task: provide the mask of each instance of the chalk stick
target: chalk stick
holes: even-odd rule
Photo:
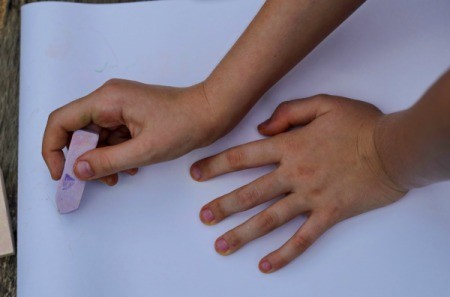
[[[6,193],[3,176],[1,169],[0,170],[0,257],[6,256],[14,254],[13,234],[12,231],[8,205]]]
[[[66,159],[63,173],[58,185],[56,196],[56,202],[58,211],[62,214],[71,212],[79,208],[80,203],[86,182],[78,179],[74,173],[74,165],[78,157],[90,150],[96,148],[98,142],[99,136],[98,132],[91,130],[84,129],[82,130],[78,130],[73,133]]]

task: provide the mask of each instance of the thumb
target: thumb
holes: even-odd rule
[[[140,167],[145,164],[148,158],[145,148],[139,140],[139,138],[134,138],[116,145],[97,148],[87,152],[80,156],[75,163],[74,168],[74,172],[77,177],[82,180],[91,180],[114,174],[128,169]]]
[[[272,136],[284,132],[290,128],[301,125],[307,125],[319,116],[328,111],[327,104],[324,103],[329,99],[325,99],[329,95],[317,95],[309,98],[286,101],[280,104],[272,114],[271,118],[260,124],[258,127],[260,133],[267,136]]]

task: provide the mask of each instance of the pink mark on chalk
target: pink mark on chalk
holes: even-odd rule
[[[79,156],[90,150],[96,148],[99,137],[99,133],[98,129],[87,130],[78,130],[74,132],[72,138],[67,155],[63,173],[58,185],[56,196],[56,201],[57,207],[60,213],[64,214],[78,209],[82,196],[86,182],[78,179],[73,172],[74,165]]]
[[[67,190],[71,188],[75,183],[75,179],[68,174],[65,174],[64,177],[62,186],[62,190]]]

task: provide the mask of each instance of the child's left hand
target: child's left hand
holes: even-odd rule
[[[206,224],[216,224],[232,214],[246,210],[281,196],[286,196],[239,226],[219,237],[215,243],[216,251],[225,256],[234,252],[250,241],[262,236],[300,215],[305,214],[308,218],[298,231],[282,247],[266,256],[259,263],[260,270],[264,272],[273,272],[283,267],[306,250],[320,236],[338,222],[367,211],[387,205],[401,198],[406,192],[396,181],[389,178],[389,173],[384,170],[377,152],[374,140],[374,132],[383,115],[375,106],[359,101],[327,95],[319,95],[311,98],[286,102],[280,105],[269,120],[257,127],[263,135],[272,137],[235,147],[211,157],[199,161],[192,165],[191,174],[194,179],[203,181],[229,172],[271,164],[279,164],[276,169],[247,185],[214,200],[203,207],[200,213],[201,220]],[[288,130],[296,126],[302,126],[297,129]]]

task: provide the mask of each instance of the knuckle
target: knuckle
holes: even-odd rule
[[[101,172],[95,172],[95,168],[94,171],[97,175],[98,174],[104,175],[113,173],[117,171],[109,155],[105,153],[98,155],[99,164],[98,162]]]
[[[41,152],[41,154],[44,160],[47,160],[49,156],[49,151],[48,151],[44,149],[42,149]]]
[[[319,105],[323,105],[328,106],[328,105],[333,103],[334,101],[333,99],[334,97],[328,94],[318,94],[312,97],[313,102],[314,101]]]
[[[243,241],[236,230],[231,230],[223,236],[232,249],[235,249],[239,247],[243,244]]]
[[[318,186],[313,186],[309,191],[309,196],[314,199],[318,198],[324,195],[325,190],[324,187]]]
[[[296,167],[296,173],[299,177],[306,178],[311,178],[315,175],[317,170],[316,169],[309,166],[306,166],[302,164],[301,164]]]
[[[50,124],[54,123],[56,118],[58,109],[53,111],[49,114],[48,119],[48,124]]]
[[[283,137],[281,145],[283,147],[283,151],[288,151],[286,152],[298,154],[299,150],[305,145],[300,144],[295,137]]]
[[[316,197],[322,195],[325,189],[322,185],[323,185],[320,174],[320,170],[314,166],[298,165],[299,166],[286,167],[282,170],[280,170],[281,177],[285,180],[292,184],[293,183],[297,183],[301,181],[308,184],[308,187],[304,189],[306,189],[309,195]]]
[[[237,203],[241,208],[246,209],[253,207],[260,196],[260,194],[259,190],[255,187],[251,188],[245,187],[237,191],[236,195]]]
[[[322,103],[322,102],[329,101],[332,97],[331,95],[323,93],[319,93],[321,94],[315,94],[317,95],[313,96],[313,100],[314,100],[318,101]]]
[[[225,153],[225,157],[229,167],[233,170],[234,169],[238,169],[243,163],[245,156],[242,150],[234,149],[230,149]]]
[[[217,156],[213,156],[206,158],[197,163],[202,172],[202,176],[209,177],[215,176],[221,173],[220,160]],[[148,147],[152,147],[156,145],[158,144],[156,144],[152,146],[146,146]]]
[[[324,93],[320,93],[315,96],[316,97],[323,99],[321,100],[326,100],[331,98],[332,96],[328,94]]]
[[[338,111],[340,115],[343,116],[347,116],[349,111],[348,108],[347,101],[340,99],[336,99],[331,102],[332,106],[337,113]]]
[[[98,91],[100,96],[105,99],[109,99],[114,98],[114,94],[115,96],[123,87],[123,80],[119,79],[111,79],[107,81],[98,89]]]
[[[267,232],[267,231],[271,231],[277,227],[279,221],[276,215],[276,214],[273,213],[268,211],[264,211],[259,215],[258,222],[261,229]]]
[[[109,87],[120,86],[123,81],[123,80],[115,78],[114,78],[107,80],[103,85],[103,87]]]
[[[164,157],[160,155],[162,154],[166,148],[161,143],[157,141],[152,137],[144,137],[134,136],[131,131],[129,135],[131,139],[135,139],[137,142],[135,146],[133,146],[134,152],[133,150],[134,155],[138,157],[138,159],[143,160],[143,164],[147,165],[150,160],[160,159]]]
[[[292,239],[292,243],[294,247],[295,250],[299,252],[302,252],[308,248],[312,243],[312,239],[308,236],[304,234],[297,234],[299,235],[294,235],[294,237]]]
[[[290,260],[291,259],[288,259],[280,253],[277,253],[272,255],[271,263],[273,264],[273,268],[274,268],[277,270],[289,264]]]
[[[292,170],[284,169],[280,169],[280,175],[282,179],[290,183],[295,182],[293,181],[298,181],[298,178]]]
[[[322,214],[323,219],[325,227],[329,227],[340,221],[342,216],[340,208],[336,206],[332,206]]]
[[[284,102],[280,103],[276,110],[275,114],[281,116],[285,115],[289,112],[291,103],[291,101],[282,101]]]
[[[215,216],[216,221],[221,220],[226,217],[228,216],[228,214],[223,206],[223,198],[218,198],[214,200],[208,205],[204,207],[210,208],[213,212]]]

